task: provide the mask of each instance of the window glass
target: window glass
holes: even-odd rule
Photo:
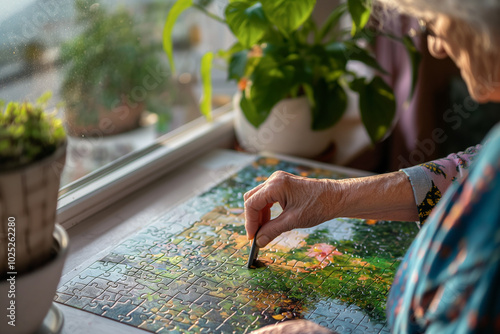
[[[129,153],[150,145],[158,137],[200,116],[198,104],[201,93],[199,62],[205,50],[213,51],[231,44],[231,35],[225,27],[193,9],[186,11],[177,22],[173,34],[176,75],[172,75],[162,44],[163,25],[174,0],[73,0],[17,0],[0,3],[0,99],[7,101],[34,101],[47,90],[53,93],[47,111],[55,111],[63,120],[69,136],[67,161],[62,183],[67,184]],[[216,66],[213,73],[214,93],[214,107],[229,103],[235,87],[226,81],[225,70]],[[209,10],[220,15],[221,1],[204,1]]]

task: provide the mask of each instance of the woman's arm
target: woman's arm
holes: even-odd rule
[[[418,221],[418,214],[414,199],[412,188],[407,175],[400,171],[391,173],[368,177],[341,180],[337,181],[343,198],[340,212],[336,213],[336,217],[344,217],[385,220]]]
[[[339,217],[348,217],[393,220],[418,220],[418,215],[410,182],[405,173],[399,172],[360,178],[339,180],[321,179],[311,179],[282,172],[276,172],[265,182],[245,194],[245,214],[247,235],[249,239],[253,239],[257,230],[262,226],[259,232],[257,242],[259,246],[263,247],[282,233],[297,228],[305,228],[318,225],[325,221]],[[275,203],[279,203],[284,210],[277,218],[270,220],[270,208]]]
[[[446,158],[427,163],[397,172],[367,177],[341,180],[309,179],[282,172],[276,172],[267,181],[245,194],[245,210],[247,237],[252,240],[261,225],[257,243],[262,247],[284,232],[297,228],[305,228],[318,225],[325,221],[339,217],[344,217],[389,220],[418,221],[424,222],[445,191],[454,180],[462,179],[482,146],[478,145],[459,153],[450,155]],[[275,203],[279,203],[284,210],[279,217],[270,221],[270,207]]]

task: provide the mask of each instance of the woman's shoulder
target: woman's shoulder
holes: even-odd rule
[[[488,183],[490,187],[496,187],[500,182],[500,123],[494,126],[485,139],[480,154],[476,161],[473,169],[469,178],[469,181],[474,184],[484,184]]]
[[[484,158],[488,158],[500,157],[500,123],[497,123],[490,131],[486,137],[484,141],[482,152],[484,156]],[[500,163],[500,161],[497,161],[497,163]]]
[[[486,136],[484,142],[484,144],[486,144],[493,140],[500,140],[500,122],[493,126],[493,127]]]

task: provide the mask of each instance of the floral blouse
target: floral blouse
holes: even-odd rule
[[[393,333],[437,333],[441,334],[456,333],[500,333],[500,124],[490,132],[487,141],[478,153],[479,146],[462,153],[417,167],[404,170],[411,180],[421,219],[426,221],[401,263],[388,296],[386,311],[389,325]]]
[[[468,172],[469,167],[476,157],[481,148],[481,145],[469,148],[463,152],[452,154],[445,158],[426,163],[413,167],[401,170],[407,174],[411,182],[418,211],[421,224],[427,219],[433,208],[434,208],[450,185],[455,181],[463,179]]]

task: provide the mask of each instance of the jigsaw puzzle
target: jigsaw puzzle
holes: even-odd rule
[[[310,177],[344,178],[349,176],[326,170],[301,165],[272,158],[260,157],[236,174],[199,196],[190,200],[176,209],[158,218],[148,226],[110,251],[108,255],[91,265],[58,289],[55,301],[155,333],[246,333],[266,325],[297,318],[305,318],[341,333],[386,333],[384,312],[386,297],[399,262],[418,231],[416,223],[336,219],[314,228],[297,230],[284,234],[259,252],[260,265],[255,269],[247,269],[246,264],[251,246],[245,235],[243,211],[243,193],[267,179],[276,169]]]

